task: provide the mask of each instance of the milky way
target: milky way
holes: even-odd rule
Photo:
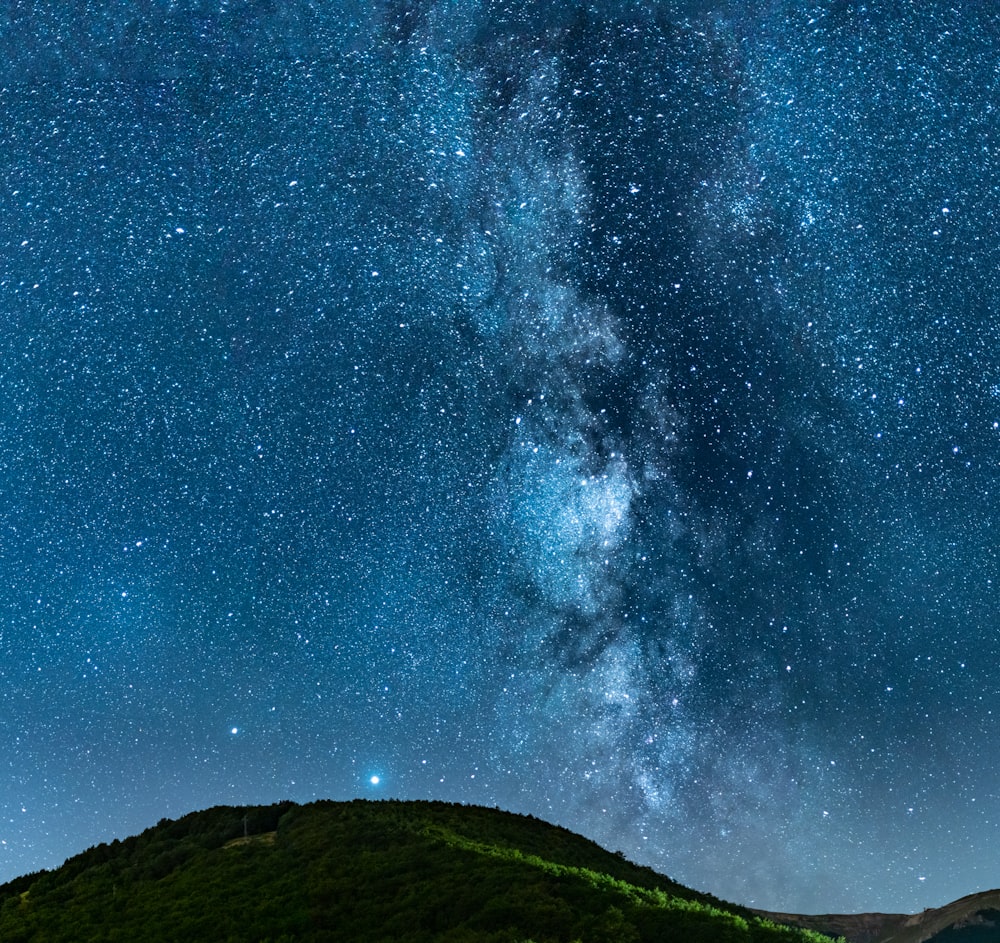
[[[997,567],[993,526],[1000,461],[998,13],[978,4],[732,3],[270,2],[162,2],[5,12],[0,46],[0,302],[0,574],[0,880],[59,863],[70,853],[203,806],[323,798],[433,798],[500,806],[559,822],[687,884],[745,904],[792,911],[916,910],[997,885]]]

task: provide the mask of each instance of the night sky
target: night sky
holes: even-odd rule
[[[432,798],[498,806],[560,823],[684,883],[742,903],[793,911],[914,911],[1000,884],[1000,614],[997,518],[1000,508],[1000,12],[991,2],[630,2],[153,0],[48,4],[6,3],[0,39],[0,880],[50,866],[87,847],[208,805],[358,797]]]

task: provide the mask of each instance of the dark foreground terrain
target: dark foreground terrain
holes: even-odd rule
[[[635,943],[639,941],[821,943],[826,939],[812,930],[778,925],[772,919],[694,892],[566,830],[530,818],[489,809],[420,802],[283,803],[259,808],[218,807],[161,823],[139,835],[89,849],[53,871],[25,876],[0,887],[0,943],[49,943],[99,941],[199,941],[291,943],[295,941],[413,941],[478,941],[552,943]]]

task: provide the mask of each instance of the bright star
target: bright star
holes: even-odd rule
[[[372,785],[378,785],[380,782],[380,777],[377,775],[372,775],[369,780]]]

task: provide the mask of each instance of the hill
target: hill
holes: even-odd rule
[[[91,848],[52,871],[25,876],[0,887],[0,942],[5,943],[84,943],[90,941],[307,943],[311,941],[393,941],[397,943],[520,943],[677,941],[739,943],[820,943],[826,939],[810,930],[783,927],[764,917],[688,889],[568,831],[532,818],[489,809],[428,802],[286,803],[249,809],[218,807],[160,823],[137,836]]]

